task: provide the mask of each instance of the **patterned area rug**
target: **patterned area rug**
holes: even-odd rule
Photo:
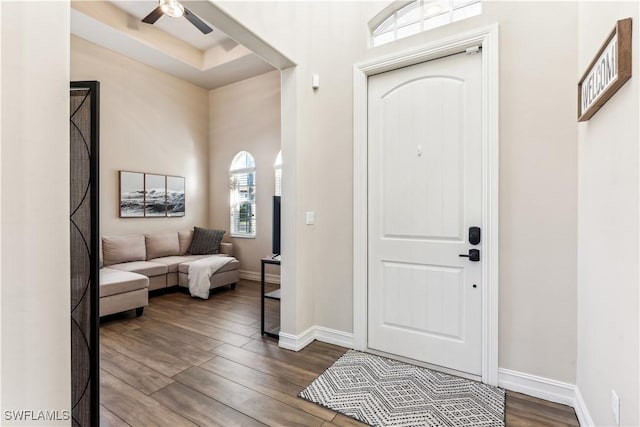
[[[321,405],[370,425],[384,427],[399,426],[504,426],[504,412],[505,392],[501,389],[473,381],[365,353],[350,350],[300,393],[299,397]]]

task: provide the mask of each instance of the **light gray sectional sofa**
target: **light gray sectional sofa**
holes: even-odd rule
[[[188,276],[189,266],[193,261],[211,256],[233,256],[233,247],[231,243],[221,243],[219,255],[192,255],[188,253],[194,231],[188,231],[155,233],[146,235],[138,234],[108,236],[102,237],[102,263],[104,267],[100,269],[100,316],[136,309],[138,316],[142,314],[143,308],[148,305],[148,291],[163,289],[178,286],[188,288]],[[210,289],[228,285],[234,288],[239,278],[239,262],[235,259],[219,270],[210,278]]]
[[[144,307],[148,306],[148,296],[149,278],[143,275],[109,268],[101,268],[99,273],[100,295],[100,316],[104,316],[129,310],[135,309],[138,316],[142,315]]]

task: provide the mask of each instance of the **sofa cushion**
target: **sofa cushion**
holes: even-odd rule
[[[181,256],[186,255],[191,244],[193,236],[193,230],[189,230],[185,231],[178,231],[179,245],[179,255]]]
[[[239,269],[239,260],[234,259],[228,263],[216,272],[215,274],[224,272]],[[189,274],[189,265],[198,259],[201,259],[205,257],[199,257],[197,258],[180,264],[178,268],[180,273]],[[223,255],[213,255],[216,256],[225,256]]]
[[[188,251],[189,254],[197,255],[210,254],[220,254],[220,245],[225,231],[219,230],[206,229],[198,227],[194,227],[193,238]]]
[[[149,261],[151,262],[166,265],[168,268],[168,273],[173,273],[178,272],[178,266],[182,263],[192,261],[207,256],[205,255],[201,255],[197,256],[196,255],[192,256],[172,256],[168,257],[156,258]]]
[[[232,243],[228,243],[222,242],[220,245],[220,254],[225,254],[232,257],[234,256],[233,245]]]
[[[138,261],[134,262],[130,262],[111,265],[110,268],[131,272],[138,273],[148,277],[150,277],[167,274],[168,270],[167,265],[162,264],[153,262],[145,261]]]
[[[163,233],[157,233],[145,235],[146,253],[147,260],[161,257],[174,256],[179,255],[180,251],[178,236],[178,232],[165,232]]]
[[[140,274],[109,268],[104,268],[99,270],[99,288],[100,298],[104,297],[148,288],[149,284],[149,278]]]
[[[129,235],[124,235],[106,236],[102,238],[103,258],[104,267],[125,262],[140,261],[146,260],[146,252],[145,239],[142,234],[131,234]]]

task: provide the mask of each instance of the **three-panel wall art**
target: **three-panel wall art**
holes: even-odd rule
[[[119,171],[120,193],[120,218],[162,217],[183,217],[185,213],[185,178],[181,177],[138,172]]]

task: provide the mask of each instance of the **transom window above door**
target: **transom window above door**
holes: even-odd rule
[[[482,10],[481,0],[415,0],[394,11],[379,24],[371,30],[373,47],[378,46],[425,31],[481,14]]]

